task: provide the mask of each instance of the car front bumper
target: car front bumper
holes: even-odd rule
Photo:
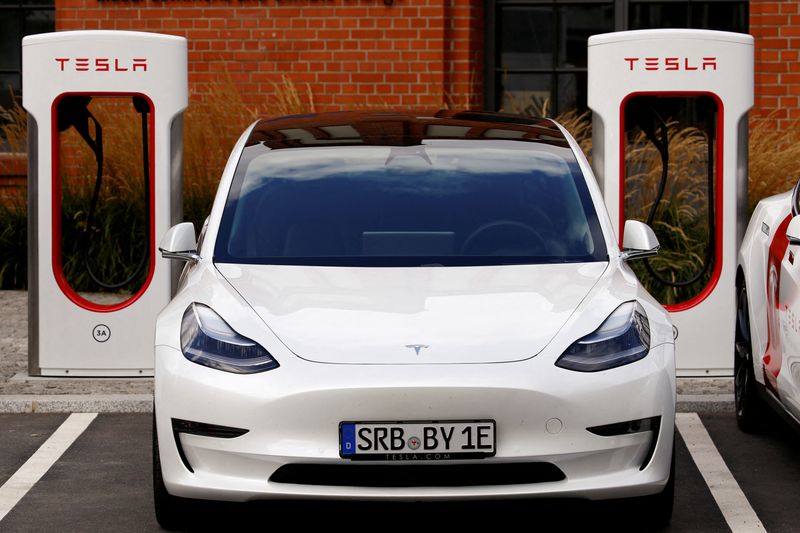
[[[553,366],[551,358],[539,357],[513,363],[470,365],[345,365],[311,363],[296,358],[289,364],[261,374],[234,375],[188,362],[178,350],[164,346],[156,347],[156,419],[163,477],[169,493],[183,497],[237,501],[272,498],[317,498],[382,500],[429,500],[537,497],[618,498],[654,494],[663,489],[669,475],[674,433],[675,391],[673,344],[654,347],[645,359],[623,367],[595,373],[572,372]],[[343,421],[396,421],[473,420],[490,419],[496,422],[496,456],[478,460],[445,461],[377,462],[398,469],[407,464],[462,465],[545,462],[554,465],[565,474],[561,481],[483,485],[386,487],[285,483],[269,479],[280,467],[291,464],[365,466],[339,457],[339,424]],[[236,438],[219,438],[172,432],[172,418],[245,429],[249,432]],[[608,436],[595,435],[586,428],[660,416],[660,430]]]

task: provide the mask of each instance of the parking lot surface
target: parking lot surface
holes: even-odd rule
[[[748,531],[797,532],[800,517],[800,458],[798,436],[780,424],[763,434],[750,435],[739,432],[732,414],[709,414],[679,413],[676,455],[677,475],[675,510],[670,528],[653,530],[642,517],[636,517],[629,502],[589,502],[554,500],[494,501],[463,503],[414,503],[392,504],[325,502],[257,502],[246,504],[211,503],[200,506],[188,520],[186,531],[271,529],[288,518],[293,526],[319,527],[325,523],[350,528],[422,530],[474,530],[483,525],[493,528],[522,525],[533,531],[557,527],[564,530],[609,528],[618,531],[695,531],[702,532]],[[153,515],[151,473],[151,414],[117,414],[81,415],[59,414],[0,414],[0,532],[85,531],[143,532],[160,531]],[[19,490],[20,480],[38,468],[41,476],[26,490]],[[706,450],[696,432],[710,436]],[[75,435],[65,439],[63,426],[71,426]]]

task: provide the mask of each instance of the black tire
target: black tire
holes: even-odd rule
[[[175,530],[186,523],[186,516],[192,516],[187,511],[191,500],[189,500],[171,495],[167,490],[163,480],[161,467],[157,433],[154,413],[153,417],[152,440],[153,478],[153,491],[155,515],[158,523],[163,529],[170,530]]]
[[[757,389],[758,385],[755,378],[752,353],[749,318],[749,309],[746,286],[742,285],[738,290],[737,298],[736,328],[734,362],[734,379],[735,407],[737,423],[741,430],[748,433],[758,432],[762,430],[766,406]]]
[[[636,499],[637,511],[644,521],[653,527],[660,528],[668,525],[672,517],[674,505],[675,481],[675,442],[673,438],[673,443],[670,468],[668,480],[664,488],[660,493]]]

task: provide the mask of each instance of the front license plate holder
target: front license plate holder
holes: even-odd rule
[[[493,419],[477,420],[366,422],[345,421],[339,424],[339,445],[340,457],[355,461],[438,461],[445,460],[478,459],[495,456],[496,450],[496,424]]]

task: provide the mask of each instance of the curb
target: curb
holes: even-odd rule
[[[107,413],[152,413],[153,399],[152,394],[97,394],[37,395],[21,395],[0,395],[0,413],[61,413],[84,412]],[[727,413],[734,413],[734,394],[709,395],[677,395],[676,412]]]
[[[677,395],[676,412],[724,413],[735,413],[734,394],[700,394],[696,395]]]
[[[107,394],[103,395],[85,394],[50,395],[22,395],[0,395],[0,413],[63,413],[82,412],[105,413],[152,413],[153,399],[152,394]]]

